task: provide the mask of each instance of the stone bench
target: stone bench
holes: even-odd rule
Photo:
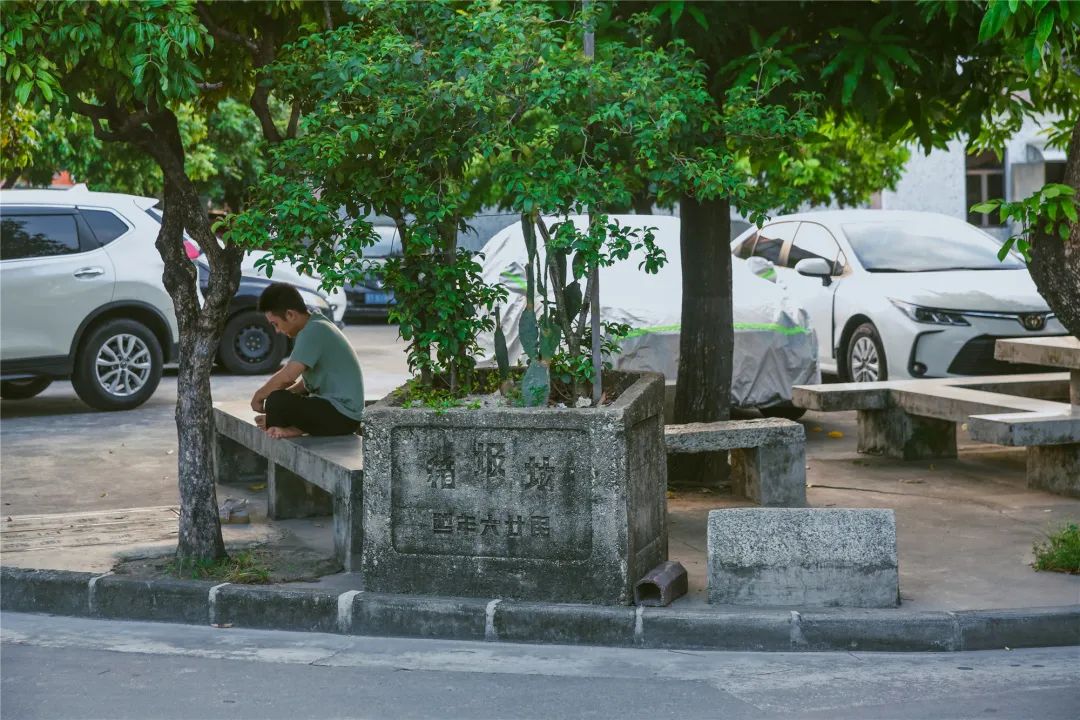
[[[805,429],[798,422],[777,418],[760,419],[723,421],[708,423],[694,423],[665,426],[665,444],[668,453],[688,453],[730,451],[733,491],[764,506],[775,507],[804,507],[806,503]]]
[[[1080,415],[1069,405],[1070,382],[1068,373],[1039,374],[853,383],[794,387],[793,394],[795,405],[822,412],[854,410],[858,413],[858,452],[908,460],[956,458],[956,423],[967,423],[972,439],[986,443],[1028,447],[1028,486],[1080,496]]]
[[[890,509],[790,508],[735,508],[709,511],[707,534],[708,603],[717,604],[768,606],[845,607],[895,607],[899,602],[899,583],[894,512]]]
[[[268,516],[272,519],[283,519],[332,515],[335,553],[347,572],[359,568],[362,533],[363,438],[357,435],[284,439],[272,439],[254,424],[254,413],[245,402],[214,404],[215,434],[215,472],[218,483],[266,482],[268,494]]]

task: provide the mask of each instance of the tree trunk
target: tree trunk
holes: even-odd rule
[[[227,309],[239,283],[241,252],[233,247],[222,247],[213,232],[209,218],[183,166],[184,152],[174,114],[165,111],[150,121],[153,132],[140,133],[137,142],[161,167],[164,178],[164,204],[161,229],[155,244],[164,262],[163,282],[173,302],[180,333],[178,385],[175,416],[178,438],[178,480],[181,508],[176,559],[180,563],[216,561],[226,556],[218,515],[213,461],[214,431],[210,377],[224,325]],[[210,280],[202,307],[199,302],[197,271],[186,255],[183,243],[185,230],[200,246],[210,266]]]
[[[683,196],[681,202],[680,245],[682,273],[682,291],[680,353],[673,419],[675,423],[708,422],[729,419],[733,344],[729,202],[725,199],[702,201]],[[717,487],[728,482],[727,453],[706,453],[669,456],[669,483]]]
[[[1071,335],[1080,338],[1080,223],[1071,223],[1068,239],[1064,241],[1057,235],[1039,234],[1031,249],[1030,273],[1040,293]],[[1064,183],[1077,190],[1076,198],[1080,201],[1080,123],[1076,124],[1072,132],[1067,154],[1064,178]],[[1040,226],[1046,219],[1040,219]]]

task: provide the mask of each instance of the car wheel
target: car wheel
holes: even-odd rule
[[[236,374],[263,374],[278,367],[287,353],[287,342],[284,336],[276,332],[264,315],[256,311],[246,311],[236,315],[226,323],[219,350],[219,359],[226,369]]]
[[[875,327],[870,323],[865,323],[857,327],[849,339],[846,351],[846,380],[850,382],[871,382],[887,380],[888,376],[886,357],[881,339]]]
[[[4,399],[11,399],[18,400],[31,398],[43,392],[53,381],[48,378],[27,378],[0,382],[0,396]]]
[[[774,417],[792,420],[797,420],[803,417],[808,410],[798,407],[789,404],[787,405],[777,405],[758,408],[764,417]]]
[[[162,374],[163,356],[159,341],[150,329],[135,320],[114,319],[91,330],[82,344],[76,361],[72,384],[79,397],[91,407],[105,411],[133,409],[146,401],[157,388]]]

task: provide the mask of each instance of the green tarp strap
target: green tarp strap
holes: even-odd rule
[[[789,327],[774,323],[758,323],[736,322],[732,324],[736,332],[773,332],[784,335],[792,335],[809,334],[809,329],[802,327]],[[630,338],[639,337],[647,334],[680,332],[681,328],[680,324],[633,329],[623,338]],[[525,278],[517,274],[505,271],[499,275],[504,280],[520,290],[525,290],[527,286]],[[771,269],[767,271],[775,276],[775,271]]]

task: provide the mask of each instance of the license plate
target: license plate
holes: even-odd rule
[[[370,292],[365,294],[365,303],[371,305],[382,305],[389,304],[393,295],[389,293],[378,293]]]

